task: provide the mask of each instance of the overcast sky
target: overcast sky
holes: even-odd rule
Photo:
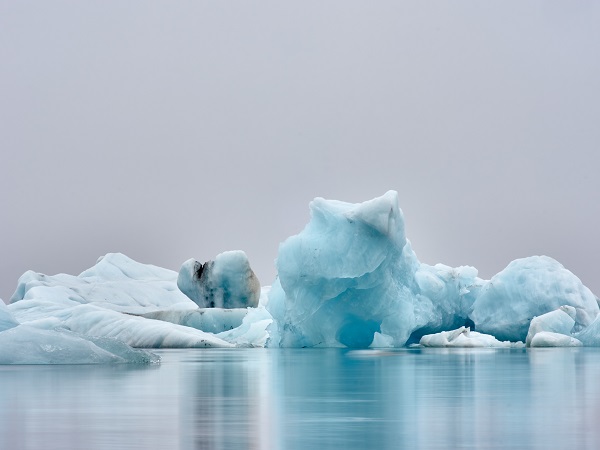
[[[600,296],[599,194],[600,136],[600,3],[592,1],[302,1],[292,2],[270,1],[89,1],[81,2],[0,0],[0,297],[8,301],[23,271],[78,274],[107,252],[122,252],[137,260],[177,270],[191,256],[205,262],[224,250],[244,249],[263,285],[272,284],[279,242],[301,230],[309,219],[308,203],[315,196],[357,202],[397,189],[412,245],[422,262],[474,266],[488,279],[515,258],[544,253],[560,261]]]

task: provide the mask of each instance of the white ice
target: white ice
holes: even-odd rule
[[[581,341],[573,337],[564,334],[547,331],[542,331],[534,335],[529,345],[531,347],[579,347],[583,345]]]
[[[467,327],[463,326],[455,330],[447,331],[423,336],[420,340],[419,344],[424,347],[440,347],[444,348],[457,347],[490,348],[521,348],[525,346],[522,342],[499,341],[493,336],[472,331]]]
[[[20,277],[17,288],[9,303],[14,303],[21,300],[38,299],[60,303],[68,301],[83,304],[92,304],[100,307],[122,312],[139,314],[151,311],[169,309],[194,309],[198,307],[176,287],[178,272],[147,264],[137,262],[120,253],[111,253],[99,259],[93,267],[84,271],[78,276],[62,274],[51,276],[29,271]]]
[[[176,285],[177,276],[176,272],[137,262],[121,254],[109,254],[99,260],[97,264],[77,277],[63,274],[52,276],[28,272],[23,275],[7,309],[17,320],[40,329],[51,331],[58,328],[89,336],[114,338],[134,348],[231,347],[237,344],[220,339],[216,333],[234,329],[241,326],[247,310],[214,310],[202,313],[192,301],[179,291]],[[0,321],[3,316],[0,309]],[[265,337],[256,337],[262,341]]]

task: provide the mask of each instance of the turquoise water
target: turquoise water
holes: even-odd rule
[[[475,349],[433,350],[406,349],[393,352],[355,352],[338,349],[279,350],[275,349],[240,349],[232,350],[182,350],[158,351],[164,361],[157,367],[98,366],[0,366],[0,449],[277,449],[456,449],[460,448],[579,449],[600,449],[600,349],[479,350]]]

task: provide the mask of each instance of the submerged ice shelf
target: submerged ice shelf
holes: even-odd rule
[[[420,343],[427,346],[600,346],[599,301],[575,275],[551,258],[539,255],[514,261],[490,280],[479,279],[477,270],[471,266],[451,267],[440,264],[430,266],[419,261],[406,236],[403,216],[396,192],[390,191],[378,198],[358,204],[316,198],[310,205],[311,219],[302,232],[281,243],[276,263],[278,275],[272,286],[261,288],[243,251],[226,252],[203,264],[192,259],[184,263],[179,273],[134,261],[122,254],[109,254],[99,259],[96,265],[76,276],[62,274],[50,276],[28,271],[20,279],[8,306],[0,305],[0,363],[41,363],[64,362],[155,361],[150,354],[138,354],[133,348],[269,346],[296,347],[397,347]],[[57,344],[44,347],[43,341]],[[56,353],[58,348],[71,352]]]

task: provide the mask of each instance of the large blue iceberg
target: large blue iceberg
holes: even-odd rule
[[[465,324],[475,297],[472,291],[477,291],[481,283],[474,268],[468,266],[455,268],[442,265],[430,266],[420,263],[406,238],[403,215],[398,206],[397,193],[390,191],[383,196],[361,204],[352,204],[318,198],[310,204],[311,221],[299,235],[291,237],[280,246],[277,264],[279,277],[271,291],[268,308],[274,319],[271,332],[271,345],[299,347],[328,346],[369,347],[376,338],[379,345],[404,346],[410,339],[414,341],[424,334],[455,328]]]
[[[96,265],[77,276],[61,274],[52,277],[28,271],[21,278],[8,306],[0,308],[0,362],[53,361],[21,343],[71,339],[80,361],[111,361],[93,355],[105,355],[93,347],[114,349],[115,360],[149,360],[124,350],[138,348],[271,346],[276,347],[399,347],[409,345],[459,347],[571,346],[576,345],[600,346],[600,328],[598,300],[576,276],[550,257],[535,256],[514,261],[490,280],[482,280],[473,266],[450,267],[442,264],[428,265],[419,261],[406,236],[403,216],[396,192],[390,191],[378,198],[358,204],[316,198],[310,205],[311,219],[302,232],[281,243],[276,262],[278,275],[272,286],[260,287],[243,252],[227,252],[216,257],[214,276],[205,280],[194,259],[186,262],[178,272],[134,261],[122,254],[107,254]],[[25,357],[10,357],[22,347]]]

